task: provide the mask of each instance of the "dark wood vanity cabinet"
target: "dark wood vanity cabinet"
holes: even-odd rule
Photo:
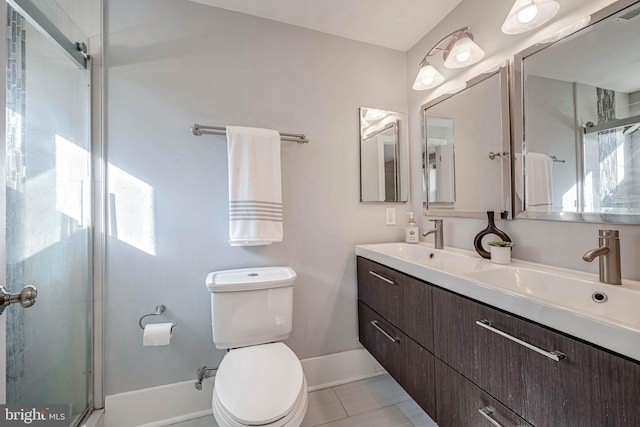
[[[435,399],[434,356],[429,350],[433,345],[433,329],[431,323],[431,287],[411,277],[363,258],[358,258],[358,291],[359,297],[358,308],[360,341],[408,393],[431,417],[435,419]]]
[[[363,258],[357,258],[358,294],[359,299],[398,327],[406,334],[428,350],[432,351],[433,345],[433,329],[431,325],[432,289],[423,282],[405,274]]]
[[[598,427],[640,426],[640,364],[547,328],[421,281],[363,258],[358,258],[358,276],[360,341],[441,427],[499,425],[505,426]]]
[[[385,368],[389,373],[420,406],[431,416],[435,419],[435,394],[434,361],[433,355],[406,335],[383,317],[360,301],[358,305],[360,341],[369,351]]]
[[[540,426],[640,426],[640,364],[628,360],[525,320],[513,316],[442,289],[433,288],[435,340],[435,355],[532,424]]]
[[[506,427],[530,427],[531,425],[474,384],[442,361],[436,358],[435,363],[437,404],[436,411],[439,427],[468,427],[472,426],[485,427],[490,427],[498,425]]]

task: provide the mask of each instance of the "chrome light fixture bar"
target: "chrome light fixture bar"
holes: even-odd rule
[[[516,0],[502,26],[502,32],[505,34],[518,34],[526,32],[536,28],[544,24],[553,18],[557,13],[560,6],[555,0]]]
[[[464,27],[449,34],[436,43],[424,57],[419,66],[419,71],[412,88],[416,91],[430,89],[442,84],[445,80],[444,76],[434,67],[429,63],[428,58],[442,52],[445,67],[455,69],[469,66],[477,62],[484,57],[484,52],[473,40],[473,34],[469,31],[469,27]]]

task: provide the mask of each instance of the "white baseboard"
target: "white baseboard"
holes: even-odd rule
[[[362,348],[316,357],[301,360],[308,386],[308,391],[313,391],[363,379],[379,375],[386,372],[382,366],[374,359],[368,351]]]
[[[214,378],[204,380],[202,392],[194,388],[195,380],[187,381],[106,396],[105,403],[104,427],[158,427],[212,414],[211,402]],[[381,365],[363,348],[301,360],[310,391],[329,387],[379,375],[385,372]]]

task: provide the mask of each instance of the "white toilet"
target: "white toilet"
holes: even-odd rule
[[[288,267],[268,267],[211,272],[207,277],[206,284],[211,294],[213,340],[217,349],[231,349],[224,357],[217,371],[212,401],[214,417],[221,427],[265,426],[270,427],[296,427],[301,424],[307,409],[307,385],[300,361],[288,347],[279,341],[288,338],[292,329],[293,284],[297,277],[295,271]]]

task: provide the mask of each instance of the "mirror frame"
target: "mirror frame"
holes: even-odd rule
[[[511,79],[512,84],[511,97],[512,117],[511,124],[513,131],[511,152],[517,154],[523,151],[526,136],[524,130],[525,119],[524,114],[524,61],[532,55],[579,33],[589,31],[590,27],[606,19],[624,9],[638,2],[638,0],[619,0],[590,15],[584,17],[585,21],[589,17],[588,23],[582,27],[570,33],[563,34],[566,30],[561,30],[544,41],[533,45],[514,55]],[[596,223],[640,224],[640,214],[597,213],[593,212],[586,213],[576,212],[546,212],[526,211],[523,203],[516,203],[515,186],[512,186],[511,194],[513,218]],[[511,157],[512,183],[514,179],[514,156]],[[581,198],[582,189],[578,190]]]
[[[407,114],[405,113],[369,107],[358,107],[358,114],[359,140],[359,202],[370,204],[393,203],[408,203],[410,191],[409,152],[408,132],[402,128],[407,126]],[[363,179],[362,174],[363,170],[362,161],[362,146],[364,141],[362,133],[362,109],[376,109],[382,111],[388,112],[400,117],[394,120],[396,144],[395,149],[396,165],[396,200],[363,200]]]
[[[502,127],[502,154],[511,158],[510,153],[512,149],[511,136],[509,82],[509,64],[506,62],[490,71],[481,74],[467,81],[465,87],[457,92],[443,95],[426,103],[421,106],[422,116],[422,135],[423,164],[428,164],[426,145],[426,127],[427,109],[436,105],[496,75],[499,75]],[[428,200],[428,177],[422,168],[423,182],[427,189],[427,200],[423,200],[423,216],[456,217],[486,219],[487,211],[457,211],[452,207],[446,207],[441,203],[431,203],[431,209]],[[496,218],[503,219],[512,219],[512,184],[513,179],[512,160],[501,162],[503,169],[502,174],[503,178],[502,189],[504,200],[504,205],[501,210],[496,209]]]

